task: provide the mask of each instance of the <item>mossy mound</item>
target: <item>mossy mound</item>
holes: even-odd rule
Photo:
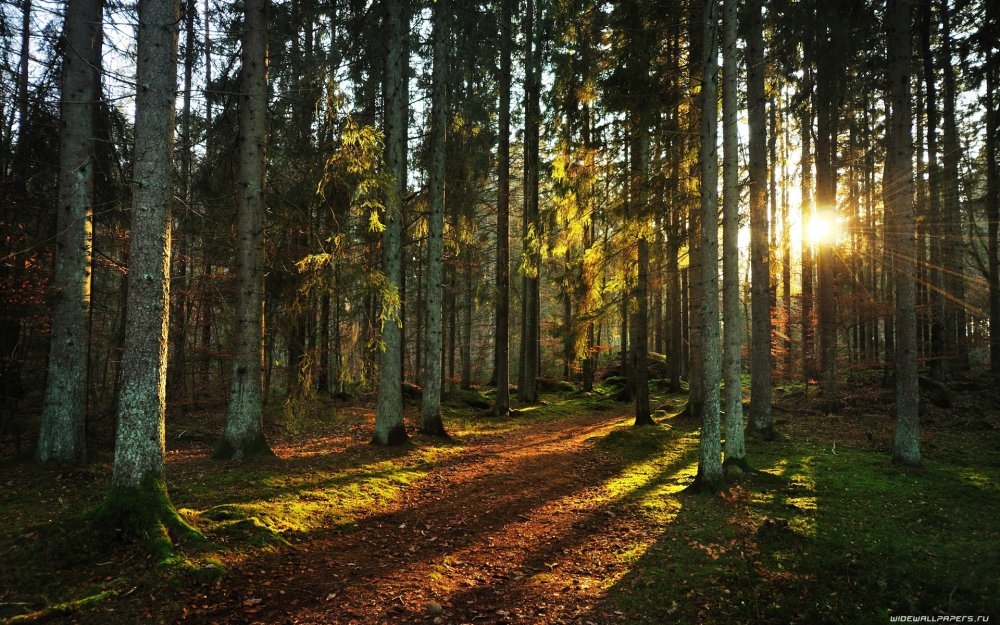
[[[647,355],[648,379],[652,380],[657,379],[669,379],[670,373],[667,357],[663,354],[651,352]],[[608,362],[599,374],[599,378],[605,381],[612,376],[622,376],[621,356],[620,353]]]
[[[485,410],[492,407],[492,401],[484,394],[477,390],[470,390],[456,389],[445,394],[442,399],[444,403],[455,405],[462,405],[481,410]]]
[[[207,542],[202,534],[185,520],[177,511],[169,497],[164,480],[159,476],[149,476],[137,486],[113,486],[105,502],[93,513],[92,518],[95,528],[106,540],[119,543],[143,543],[161,565],[169,564],[175,555],[175,545],[184,542],[204,546]]]
[[[571,382],[565,379],[536,377],[537,387],[540,392],[549,392],[570,393],[575,392],[579,389]]]

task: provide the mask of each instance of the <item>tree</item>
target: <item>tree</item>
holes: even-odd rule
[[[725,464],[738,464],[746,469],[746,454],[742,405],[741,361],[742,338],[741,303],[739,297],[739,249],[738,245],[739,217],[739,178],[737,114],[738,110],[737,75],[737,0],[723,0],[722,19],[723,87],[722,101],[723,111],[723,297],[724,352],[723,361],[725,395],[723,404],[725,412]]]
[[[761,0],[749,0],[746,9],[748,120],[750,127],[748,152],[750,191],[750,233],[752,330],[751,351],[751,391],[750,420],[753,431],[766,439],[774,437],[771,416],[772,359],[771,350],[771,312],[767,201],[767,176],[764,56],[762,5]]]
[[[37,461],[79,465],[86,460],[85,422],[86,418],[87,318],[90,304],[94,165],[93,137],[100,82],[103,7],[101,0],[73,0],[67,3],[63,39],[62,97],[56,255],[53,279],[57,290],[53,312],[47,380],[41,426],[36,453]]]
[[[513,0],[501,0],[499,98],[497,176],[497,231],[496,274],[497,294],[495,328],[495,366],[497,386],[494,411],[497,416],[506,416],[510,411],[509,380],[510,279],[510,251],[509,228],[510,184],[510,109],[512,32],[511,25]]]
[[[121,536],[146,537],[161,556],[169,554],[171,537],[191,537],[199,535],[175,512],[164,481],[166,382],[168,345],[169,266],[170,252],[171,158],[174,130],[179,9],[178,0],[139,0],[138,13],[137,79],[132,226],[130,241],[125,336],[111,490],[97,518],[99,526],[116,530]]]
[[[815,105],[817,122],[815,147],[816,187],[815,191],[817,219],[826,224],[835,223],[837,211],[837,165],[836,160],[838,115],[843,64],[846,60],[845,41],[846,33],[842,32],[837,16],[828,5],[819,5],[824,9],[818,12],[818,26],[816,50],[818,54]],[[835,294],[834,241],[827,235],[816,241],[817,289],[817,309],[819,324],[819,368],[823,407],[829,412],[836,412],[839,408],[837,384],[837,315]]]
[[[926,120],[927,152],[927,204],[928,217],[932,224],[940,224],[942,217],[940,186],[940,169],[938,165],[938,124],[937,89],[934,59],[931,50],[932,12],[932,0],[921,0],[921,29],[920,36],[925,86],[923,95]],[[943,383],[945,377],[945,331],[944,326],[945,306],[942,264],[943,264],[941,237],[931,237],[930,262],[927,272],[930,284],[931,316],[930,339],[931,345],[930,378]]]
[[[723,480],[720,437],[719,392],[720,370],[719,351],[718,270],[718,160],[717,156],[718,48],[718,23],[717,0],[703,0],[701,73],[702,77],[699,102],[701,109],[701,128],[699,154],[701,218],[701,291],[700,320],[704,403],[702,409],[698,471],[694,483],[688,488],[695,490],[720,491]]]
[[[701,419],[705,396],[703,369],[703,349],[700,326],[702,297],[701,207],[700,202],[694,200],[694,184],[687,183],[685,190],[688,197],[687,234],[688,269],[686,273],[686,309],[683,313],[687,321],[687,376],[689,384],[688,400],[685,412],[690,418]],[[700,135],[703,109],[696,100],[695,94],[703,78],[700,61],[703,57],[704,37],[703,29],[705,22],[703,1],[692,1],[690,6],[688,58],[693,62],[688,63],[688,89],[692,93],[687,116],[687,132],[693,137]],[[699,142],[690,139],[686,144],[685,158],[688,180],[697,180],[699,176],[700,159],[697,151]]]
[[[648,334],[649,246],[645,224],[648,220],[649,189],[648,176],[649,146],[646,123],[640,113],[632,131],[636,133],[633,163],[634,194],[636,199],[638,218],[641,228],[637,245],[636,313],[632,324],[632,364],[629,368],[634,377],[635,411],[634,425],[638,426],[655,424],[650,414],[648,372]]]
[[[541,222],[538,217],[539,199],[538,194],[540,113],[539,108],[542,55],[539,35],[540,23],[536,24],[536,0],[527,0],[525,11],[525,93],[524,97],[525,117],[524,146],[524,244],[522,312],[521,353],[518,398],[523,402],[536,402],[538,398],[537,382],[539,353],[540,295],[539,291],[540,267]]]
[[[956,113],[956,81],[952,49],[951,0],[941,0],[941,39],[940,54],[944,88],[942,112],[943,130],[943,146],[941,181],[942,200],[941,229],[942,233],[941,250],[943,273],[943,282],[946,292],[944,328],[946,334],[945,345],[950,363],[955,370],[966,370],[969,366],[969,349],[967,333],[966,294],[964,268],[964,233],[960,191],[959,163],[961,150],[959,142]]]
[[[237,197],[237,308],[236,333],[229,405],[224,434],[213,455],[218,459],[242,460],[250,456],[271,453],[264,434],[262,416],[263,330],[263,236],[266,122],[267,106],[267,33],[266,0],[246,0],[244,6],[245,16],[242,52],[238,190]]]
[[[382,239],[382,259],[385,284],[382,295],[382,342],[384,346],[380,356],[379,377],[376,412],[376,427],[373,443],[384,445],[394,445],[406,442],[408,438],[403,422],[401,381],[398,374],[402,349],[400,311],[402,216],[402,200],[406,186],[406,134],[407,104],[405,96],[405,78],[402,74],[403,28],[408,25],[402,0],[386,0],[386,26],[387,50],[385,73],[386,166],[392,179],[386,190]]]
[[[1000,139],[1000,105],[997,100],[1000,87],[1000,64],[995,46],[988,42],[995,41],[1000,32],[998,21],[996,3],[987,2],[986,19],[981,28],[981,41],[986,49],[986,154],[987,184],[986,195],[988,230],[988,242],[987,246],[989,282],[989,314],[990,328],[1000,328],[1000,167],[997,144]],[[990,368],[995,373],[1000,373],[1000,332],[990,331]]]
[[[433,67],[432,88],[430,180],[429,186],[430,206],[428,229],[428,253],[426,287],[426,333],[425,362],[420,428],[422,433],[440,436],[445,435],[440,408],[441,401],[442,309],[443,274],[443,244],[445,197],[445,181],[447,62],[447,30],[446,19],[448,8],[447,0],[438,0],[433,7]]]
[[[888,217],[892,222],[892,254],[896,291],[896,348],[895,361],[896,383],[896,427],[893,459],[898,463],[911,466],[920,464],[919,429],[919,388],[918,384],[915,262],[916,252],[913,189],[910,80],[912,55],[911,38],[912,8],[910,0],[889,0],[885,16],[888,45],[888,88],[891,105],[887,131],[887,150],[883,189]]]

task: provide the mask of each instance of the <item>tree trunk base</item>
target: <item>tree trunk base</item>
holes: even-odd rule
[[[689,400],[684,406],[681,411],[676,414],[674,418],[685,419],[695,419],[701,421],[702,406],[699,404],[694,404]]]
[[[439,437],[445,439],[450,440],[450,436],[445,429],[440,414],[428,419],[422,419],[419,430],[422,434],[430,436]]]
[[[269,446],[262,432],[242,446],[237,446],[224,437],[220,441],[213,452],[211,457],[215,460],[226,461],[241,461],[258,456],[274,456],[273,452]]]
[[[657,425],[649,413],[642,415],[636,415],[633,425],[633,427],[638,427],[653,426]]]
[[[158,561],[158,565],[168,564],[174,556],[176,544],[184,541],[195,544],[207,544],[205,537],[180,516],[170,499],[163,479],[159,477],[146,479],[139,487],[112,487],[106,500],[93,514],[93,522],[97,530],[113,541],[126,543],[142,541]]]
[[[724,474],[728,477],[738,476],[742,474],[750,474],[755,473],[745,456],[744,457],[734,458],[727,457],[723,463]]]
[[[905,457],[897,453],[894,453],[892,459],[892,463],[898,467],[905,468],[912,470],[920,470],[922,466],[920,459],[913,460]]]
[[[709,480],[704,477],[700,468],[694,481],[689,485],[680,491],[681,494],[707,494],[716,495],[720,493],[724,490],[725,483],[721,477],[716,480]]]
[[[411,442],[404,426],[401,424],[394,427],[386,433],[384,440],[377,431],[370,444],[374,445],[389,446],[396,446],[405,444]]]
[[[749,429],[752,435],[759,440],[770,442],[774,441],[779,437],[773,426],[769,424],[765,427],[759,427],[752,425],[750,429]]]

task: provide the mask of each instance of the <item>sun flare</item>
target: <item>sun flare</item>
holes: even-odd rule
[[[826,215],[816,214],[809,222],[807,226],[807,234],[810,241],[814,246],[823,243],[831,243],[835,242],[838,236],[838,224],[834,219]]]

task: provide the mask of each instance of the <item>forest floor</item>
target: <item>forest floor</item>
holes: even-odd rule
[[[206,456],[219,416],[190,415],[171,426],[167,477],[173,501],[213,545],[179,545],[180,558],[158,564],[140,545],[110,546],[97,540],[87,516],[105,494],[110,467],[99,462],[81,471],[48,471],[10,460],[0,468],[0,624],[52,620],[69,623],[358,623],[549,624],[684,623],[882,623],[891,615],[1000,615],[1000,396],[992,379],[975,377],[955,386],[947,410],[927,402],[923,420],[924,467],[903,471],[890,463],[892,398],[870,372],[845,383],[844,408],[837,416],[819,413],[801,384],[776,388],[777,441],[748,441],[753,473],[733,477],[734,488],[724,498],[680,493],[696,473],[698,424],[676,416],[684,397],[656,394],[658,426],[632,429],[629,405],[578,392],[550,393],[512,418],[483,417],[460,400],[445,405],[452,442],[413,436],[413,444],[389,450],[370,446],[372,406],[327,403],[311,417],[272,433],[276,456],[236,465],[215,463]]]

